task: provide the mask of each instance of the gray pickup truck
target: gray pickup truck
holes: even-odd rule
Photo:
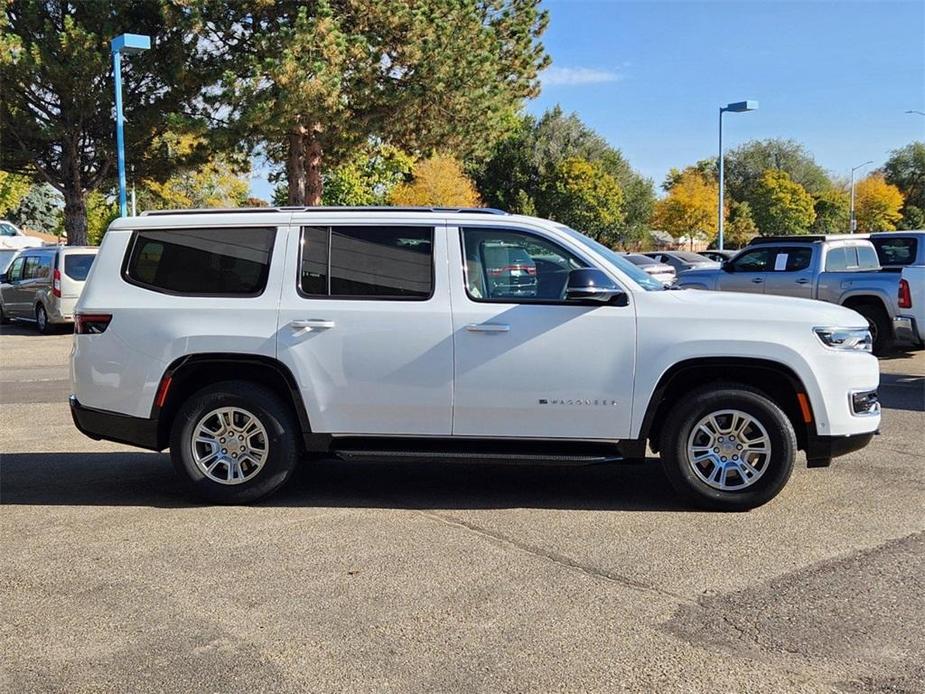
[[[869,323],[874,343],[874,353],[886,353],[894,341],[893,320],[898,314],[899,276],[895,273],[883,272],[874,247],[868,239],[846,236],[790,236],[758,238],[717,270],[690,270],[679,275],[677,285],[683,288],[730,291],[781,295],[820,300],[845,306],[863,315]]]

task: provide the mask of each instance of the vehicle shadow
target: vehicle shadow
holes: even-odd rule
[[[674,493],[655,459],[642,463],[614,463],[574,467],[422,462],[361,463],[328,459],[304,463],[287,486],[260,505],[275,507],[302,507],[424,509],[493,509],[516,508],[623,511],[678,511],[695,510]],[[203,505],[190,495],[164,453],[5,453],[0,461],[0,505],[139,506],[173,508]]]
[[[50,332],[46,335],[39,332],[32,323],[15,321],[8,324],[0,324],[0,335],[7,336],[45,337],[57,335],[72,334],[74,329],[73,324],[55,324],[50,326]]]
[[[901,410],[915,412],[925,412],[925,375],[882,373],[880,386],[878,390],[881,406],[885,409]]]

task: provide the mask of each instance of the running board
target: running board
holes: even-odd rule
[[[587,465],[621,461],[623,456],[614,444],[590,444],[583,442],[534,442],[469,440],[455,441],[418,439],[402,439],[395,441],[380,439],[366,441],[354,439],[332,441],[331,454],[347,461],[378,462],[448,462],[538,465]]]

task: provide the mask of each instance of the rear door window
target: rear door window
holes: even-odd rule
[[[808,269],[811,263],[812,257],[812,248],[807,247],[776,248],[773,254],[773,271],[778,272],[798,272]]]
[[[94,260],[96,254],[68,254],[64,256],[64,272],[66,276],[75,281],[85,281]]]
[[[151,230],[137,231],[124,272],[125,278],[131,283],[166,293],[194,296],[256,296],[262,293],[266,286],[276,229],[271,227],[254,227],[250,228],[216,228]]]
[[[432,296],[434,283],[433,262],[433,227],[363,225],[359,226],[303,227],[300,275],[300,291],[305,296],[353,299],[396,300],[426,300]]]

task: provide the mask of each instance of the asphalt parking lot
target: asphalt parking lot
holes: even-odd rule
[[[781,497],[747,515],[694,512],[678,501],[655,464],[573,468],[323,462],[305,467],[285,491],[256,507],[205,507],[186,498],[166,456],[86,439],[73,428],[66,403],[69,335],[42,336],[15,326],[0,334],[0,501],[2,505],[0,584],[0,691],[229,691],[472,692],[481,691],[922,692],[925,683],[925,351],[882,360],[883,431],[870,447],[819,471],[799,467]]]

